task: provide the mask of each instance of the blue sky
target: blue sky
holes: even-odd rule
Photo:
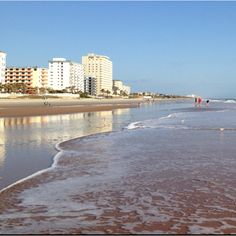
[[[206,97],[236,97],[236,2],[125,2],[119,2],[0,2],[0,20],[1,24],[0,49],[8,53],[7,66],[48,66],[48,60],[54,57],[64,57],[81,63],[81,56],[91,52],[109,56],[113,63],[113,78],[121,80],[132,87],[132,91],[149,91],[172,94],[197,94]]]

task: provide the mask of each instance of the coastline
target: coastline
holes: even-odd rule
[[[86,112],[106,111],[116,109],[129,108],[133,108],[137,107],[142,103],[161,101],[169,101],[184,100],[184,98],[173,98],[169,99],[163,98],[159,99],[155,99],[151,101],[145,100],[141,98],[131,99],[84,99],[65,99],[61,98],[53,99],[29,99],[31,98],[23,99],[15,98],[13,99],[0,99],[0,117],[13,117],[36,116],[55,115],[64,114],[68,114]]]
[[[106,99],[102,100],[90,99],[49,99],[45,100],[39,99],[0,99],[0,117],[12,117],[35,116],[40,116],[51,115],[66,114],[86,112],[106,111],[109,110],[125,108],[130,108],[137,107],[142,100],[138,99]]]

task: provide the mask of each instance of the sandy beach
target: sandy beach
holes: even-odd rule
[[[77,113],[81,112],[104,111],[116,109],[137,107],[142,101],[142,99],[104,99],[100,100],[96,99],[64,99],[61,98],[57,99],[45,99],[47,100],[41,99],[0,99],[0,117],[11,117],[34,116],[47,115],[66,114]]]

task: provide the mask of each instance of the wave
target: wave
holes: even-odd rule
[[[208,111],[208,114],[205,114],[197,112],[186,112],[172,113],[166,116],[154,119],[150,119],[131,123],[125,128],[129,130],[147,128],[158,129],[179,129],[183,130],[214,131],[236,131],[235,123],[231,123],[233,120],[224,120],[222,124],[222,116],[225,117],[225,112],[232,112],[228,109],[224,110],[216,110]]]
[[[127,127],[124,127],[129,130],[141,128],[145,128],[144,127],[141,122],[134,122],[130,123]]]
[[[234,100],[227,100],[223,103],[236,103],[236,101]]]
[[[224,103],[236,103],[236,100],[234,99],[210,99],[210,102]]]

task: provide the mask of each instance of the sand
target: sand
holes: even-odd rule
[[[11,117],[34,116],[46,115],[67,114],[83,112],[104,111],[116,109],[127,108],[138,107],[142,100],[138,99],[104,99],[100,100],[96,99],[45,99],[47,100],[41,99],[0,99],[0,117]]]

